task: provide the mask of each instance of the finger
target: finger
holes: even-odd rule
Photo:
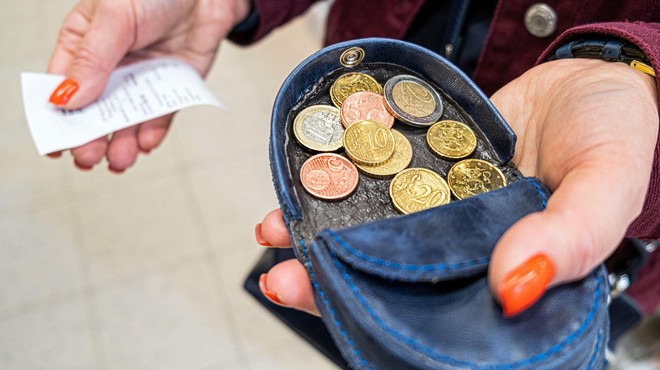
[[[55,159],[60,158],[62,155],[62,151],[58,151],[46,154],[49,157]]]
[[[130,7],[119,1],[99,1],[93,14],[102,16],[92,16],[91,22],[75,51],[71,50],[72,45],[66,45],[62,55],[58,50],[53,58],[53,69],[61,69],[69,57],[70,61],[66,73],[67,79],[54,90],[50,100],[53,104],[66,109],[75,109],[80,108],[92,102],[103,92],[110,74],[129,49],[135,38],[133,26],[135,17]]]
[[[575,280],[584,277],[606,258],[622,239],[627,226],[636,216],[643,200],[643,191],[641,196],[632,189],[625,189],[618,177],[608,175],[609,167],[583,166],[568,173],[549,200],[546,210],[523,217],[502,236],[493,253],[489,273],[489,282],[494,295],[501,301],[505,315],[512,316],[526,309],[542,296],[548,286]]]
[[[108,144],[108,139],[104,136],[81,146],[71,149],[71,153],[74,158],[74,162],[79,169],[88,170],[92,168],[102,160],[106,152]]]
[[[167,133],[174,115],[171,114],[142,123],[139,128],[138,135],[138,144],[139,148],[142,152],[147,153],[156,148],[162,143]]]
[[[137,135],[138,131],[138,124],[118,131],[114,133],[108,147],[106,155],[109,170],[115,173],[121,173],[134,164],[139,152]]]
[[[260,245],[270,247],[290,248],[292,246],[288,231],[285,225],[282,213],[280,209],[276,209],[267,214],[261,224],[257,224],[255,228],[255,238]]]
[[[319,312],[314,301],[313,290],[307,273],[303,266],[295,259],[291,259],[280,263],[276,265],[266,274],[262,274],[259,281],[259,286],[262,294],[274,303],[285,307],[289,307],[304,311],[313,315],[320,316]]]

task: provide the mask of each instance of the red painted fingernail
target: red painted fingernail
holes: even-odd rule
[[[60,158],[62,156],[62,152],[60,151],[57,152],[49,153],[48,152],[47,156],[54,159]]]
[[[85,166],[81,164],[74,159],[74,165],[80,170],[85,171],[89,171],[94,167],[92,166]]]
[[[266,247],[270,247],[272,245],[266,241],[262,236],[261,227],[262,229],[262,225],[263,224],[259,223],[255,226],[255,236],[256,240],[258,243],[259,244]]]
[[[125,172],[125,169],[117,169],[113,167],[110,165],[108,165],[108,167],[109,171],[115,174],[121,174]]]
[[[553,264],[549,258],[543,254],[539,254],[529,259],[508,274],[499,285],[498,290],[501,300],[504,312],[504,316],[509,317],[514,316],[522,312],[528,308],[542,296],[554,275],[554,269]]]
[[[271,301],[276,304],[284,306],[284,305],[276,293],[268,290],[266,286],[267,273],[264,273],[260,275],[259,282],[259,286],[260,290],[264,296],[268,298]]]
[[[49,100],[51,103],[57,106],[62,106],[66,104],[70,99],[79,89],[79,84],[75,80],[71,79],[66,79],[56,88],[50,97]]]

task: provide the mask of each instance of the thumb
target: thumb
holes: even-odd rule
[[[134,31],[133,26],[135,18],[129,7],[122,6],[122,2],[100,1],[92,11],[90,23],[81,8],[75,9],[66,19],[49,67],[50,72],[66,74],[66,78],[53,92],[49,100],[53,104],[64,109],[78,109],[94,101],[103,91],[112,72],[128,51],[134,40]]]
[[[531,214],[518,221],[504,234],[496,246],[492,256],[489,272],[489,284],[495,296],[502,304],[505,316],[513,316],[527,309],[542,296],[547,287],[579,279],[587,275],[611,253],[623,237],[628,224],[633,220],[637,213],[636,204],[640,208],[644,198],[632,194],[616,180],[596,168],[574,170],[567,174],[548,202],[547,207],[544,211]]]

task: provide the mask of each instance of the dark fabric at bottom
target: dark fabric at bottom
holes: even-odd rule
[[[272,267],[278,263],[286,260],[296,258],[291,250],[267,249],[247,277],[244,283],[244,288],[263,306],[292,329],[295,332],[311,344],[324,355],[342,369],[350,369],[337,348],[324,324],[320,318],[295,310],[278,306],[272,303],[262,295],[259,289],[258,283],[260,275],[269,271]]]

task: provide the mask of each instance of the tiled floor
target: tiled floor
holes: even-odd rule
[[[253,239],[253,228],[266,212],[278,206],[268,171],[267,147],[271,104],[283,79],[303,59],[321,46],[322,21],[327,5],[323,4],[253,47],[243,49],[226,42],[207,81],[228,110],[194,107],[180,113],[163,146],[137,162],[136,166],[121,176],[112,175],[103,165],[86,174],[75,169],[68,155],[58,161],[39,157],[29,135],[22,108],[19,81],[20,71],[44,71],[62,19],[76,1],[70,0],[4,0],[0,16],[0,108],[0,288],[0,369],[334,369],[331,363],[277,321],[242,290],[242,280],[263,250]]]

